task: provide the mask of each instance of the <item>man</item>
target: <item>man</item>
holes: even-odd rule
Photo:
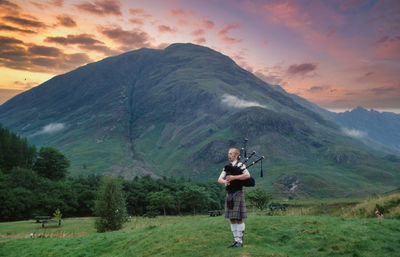
[[[250,178],[250,174],[246,168],[242,163],[238,163],[238,159],[240,154],[239,150],[235,148],[230,148],[228,152],[228,157],[230,164],[225,166],[218,179],[218,182],[225,185],[227,192],[225,206],[225,218],[230,218],[231,228],[235,241],[227,248],[235,248],[243,246],[243,233],[245,229],[245,225],[242,220],[247,217],[245,200],[242,188],[243,187],[241,181],[245,180]]]

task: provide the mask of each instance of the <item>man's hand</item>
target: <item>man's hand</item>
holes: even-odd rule
[[[226,176],[226,181],[230,182],[231,181],[235,180],[234,176],[230,175]]]

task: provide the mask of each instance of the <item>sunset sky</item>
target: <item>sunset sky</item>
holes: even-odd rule
[[[67,72],[85,64],[128,51],[144,47],[153,48],[164,48],[174,42],[190,42],[209,47],[231,57],[237,64],[271,84],[282,86],[287,92],[296,94],[327,109],[335,111],[349,109],[359,106],[374,110],[400,112],[400,0],[332,0],[328,1],[308,0],[284,1],[262,0],[258,1],[244,0],[205,0],[167,1],[149,0],[145,1],[103,0],[74,1],[62,0],[0,0],[0,104],[17,94],[40,84],[56,75]]]

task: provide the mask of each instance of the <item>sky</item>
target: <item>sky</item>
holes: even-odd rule
[[[0,104],[20,93],[38,85],[59,74],[65,73],[88,63],[144,47],[162,49],[173,43],[192,43],[209,47],[230,57],[240,66],[272,85],[279,85],[289,93],[296,94],[326,109],[333,111],[343,111],[359,106],[380,111],[390,111],[400,113],[400,0],[394,0],[232,0],[149,0],[145,1],[125,0],[87,0],[83,1],[53,0],[0,0]]]

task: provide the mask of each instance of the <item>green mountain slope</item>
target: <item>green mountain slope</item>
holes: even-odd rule
[[[182,176],[195,180],[216,180],[226,160],[226,152],[229,147],[241,147],[243,138],[249,138],[249,149],[265,155],[264,165],[267,169],[267,176],[257,182],[266,186],[275,193],[284,196],[290,194],[306,196],[345,196],[387,191],[399,185],[399,162],[383,159],[361,142],[345,135],[336,124],[325,119],[319,114],[305,107],[239,67],[229,58],[208,48],[190,44],[174,44],[163,50],[140,49],[84,66],[54,78],[37,87],[15,97],[0,107],[0,123],[27,138],[30,142],[39,145],[49,145],[61,149],[71,161],[71,174],[104,173],[120,174],[128,178],[144,174]]]

